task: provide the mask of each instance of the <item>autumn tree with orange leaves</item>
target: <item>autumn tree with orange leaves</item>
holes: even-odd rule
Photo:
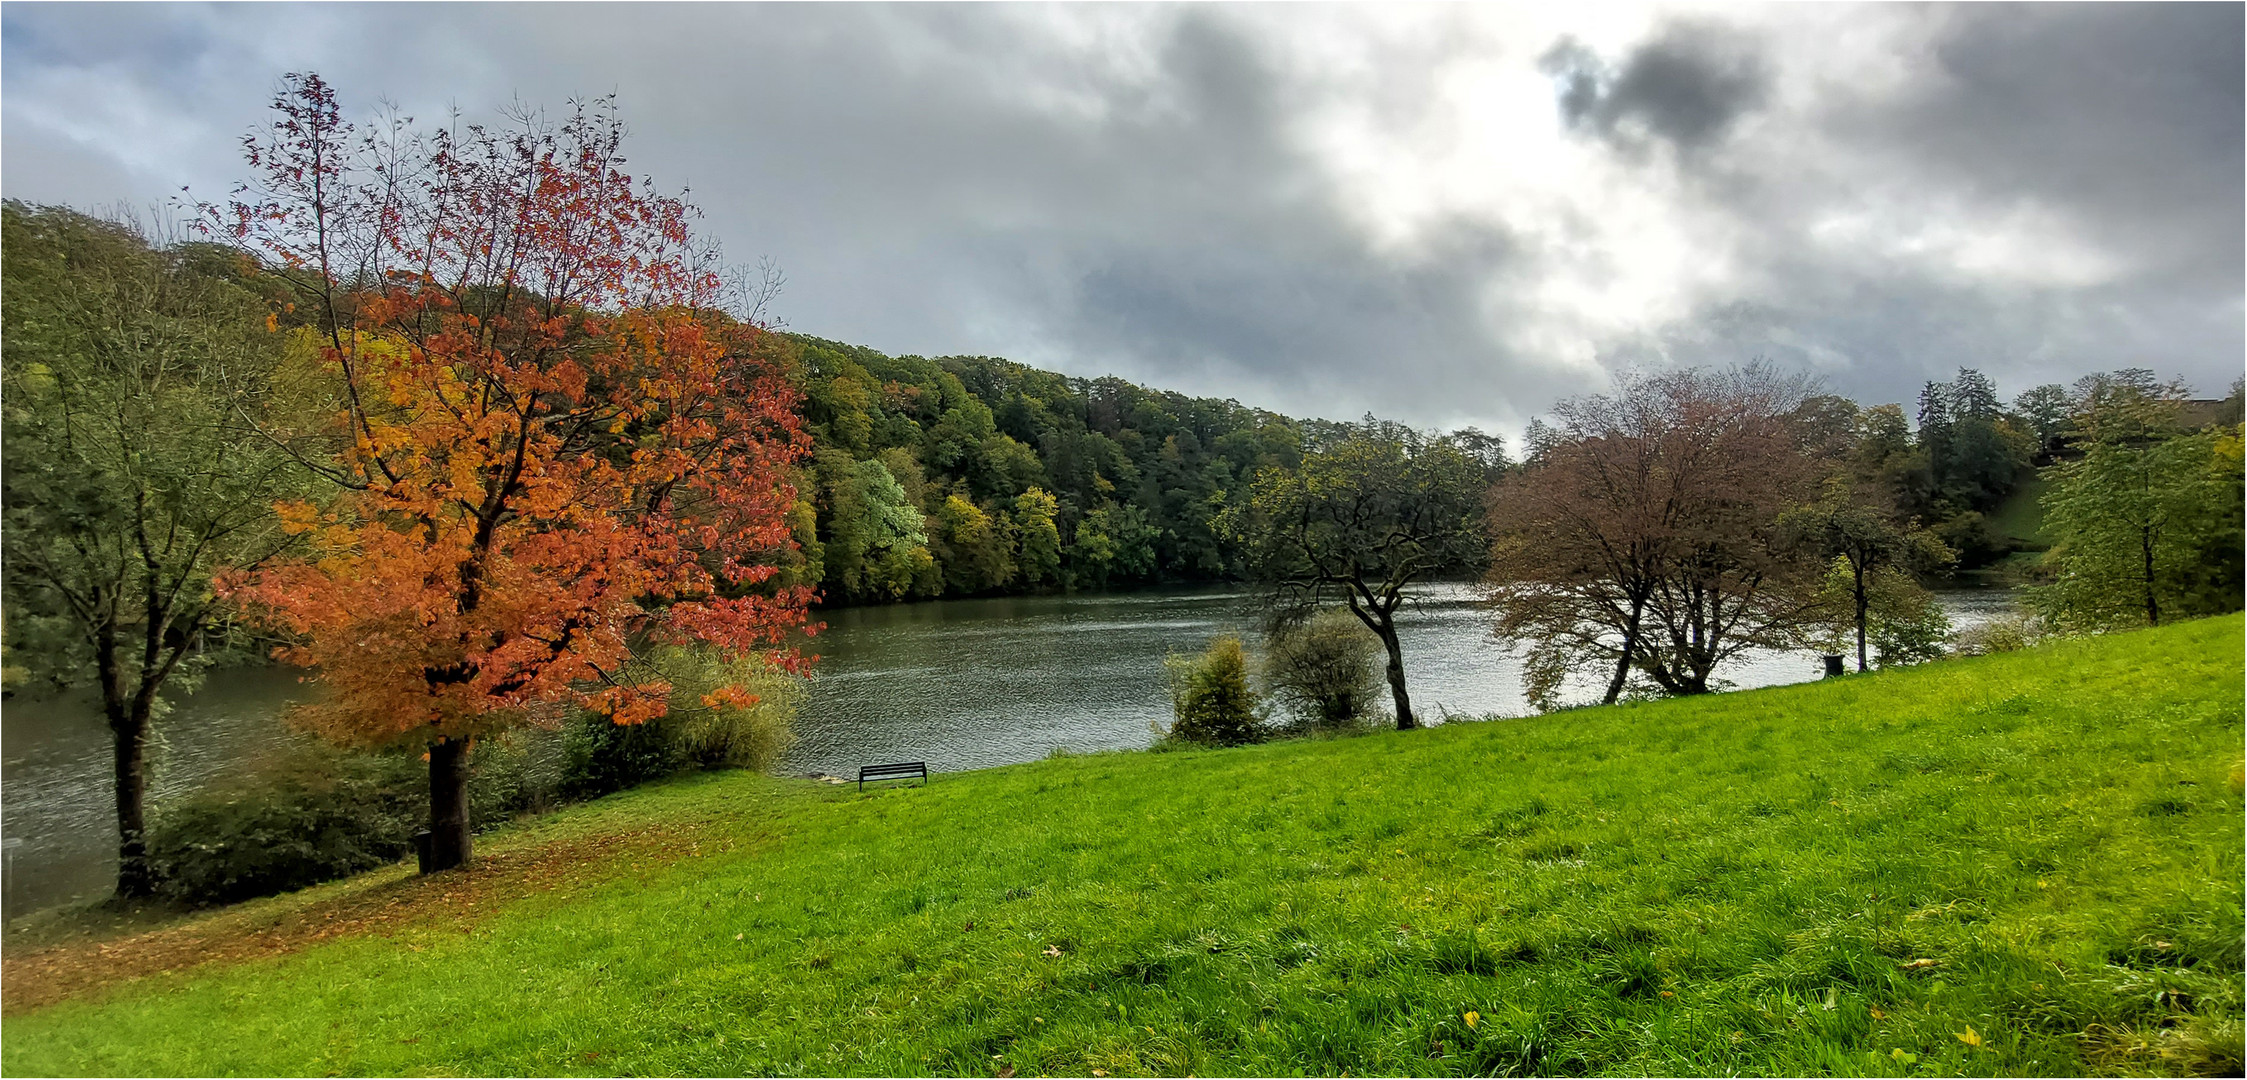
[[[255,178],[225,203],[201,206],[204,228],[245,248],[296,285],[332,376],[334,459],[305,461],[337,484],[335,499],[281,505],[285,527],[309,539],[311,557],[223,579],[221,589],[295,640],[282,657],[315,668],[327,694],[299,714],[310,727],[347,744],[427,747],[432,825],[423,870],[453,867],[470,857],[466,756],[476,738],[587,707],[626,725],[665,715],[672,687],[634,659],[636,648],[693,642],[794,670],[810,589],[767,582],[792,544],[786,515],[796,498],[785,472],[807,446],[774,337],[725,315],[714,259],[689,228],[696,211],[682,198],[654,194],[623,170],[622,128],[608,99],[577,103],[558,122],[520,109],[499,124],[420,128],[398,116],[363,130],[343,120],[333,89],[315,74],[290,74],[275,99],[273,126],[243,140]],[[741,707],[751,698],[734,685],[702,696],[703,708]]]

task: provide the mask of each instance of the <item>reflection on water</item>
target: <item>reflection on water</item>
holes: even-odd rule
[[[940,601],[824,612],[829,628],[813,642],[823,659],[796,726],[800,738],[786,768],[854,777],[861,764],[924,759],[935,770],[951,771],[1038,759],[1057,749],[1079,752],[1147,747],[1170,717],[1163,663],[1166,653],[1199,651],[1215,634],[1253,630],[1256,596],[1235,586],[1202,589]],[[105,894],[114,879],[114,825],[108,732],[88,696],[17,698],[0,707],[5,753],[0,782],[0,828],[6,843],[5,910],[10,915]],[[293,670],[257,668],[218,672],[159,725],[151,775],[151,800],[159,804],[296,737],[278,719],[285,705],[308,692]],[[1471,588],[1439,585],[1425,588],[1399,616],[1414,710],[1425,719],[1525,713],[1517,654],[1495,643]],[[1762,654],[1721,670],[1738,687],[1811,680],[1822,672],[1817,657],[1804,654]],[[2002,589],[1939,593],[1955,624],[1977,624],[2011,607]]]

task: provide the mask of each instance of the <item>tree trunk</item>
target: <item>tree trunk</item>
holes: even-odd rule
[[[1615,670],[1603,700],[1604,704],[1614,704],[1625,687],[1640,634],[1644,603],[1643,599],[1634,600],[1631,615],[1626,626],[1621,654],[1618,659]]]
[[[146,770],[145,751],[148,728],[148,713],[119,703],[107,709],[113,736],[113,756],[117,820],[119,831],[119,870],[114,894],[121,899],[144,897],[153,892],[153,881],[147,858],[145,823]]]
[[[1376,631],[1387,651],[1386,675],[1393,695],[1398,730],[1411,730],[1419,727],[1412,712],[1407,692],[1400,644],[1391,618],[1384,612]]]
[[[2144,603],[2149,626],[2159,626],[2159,613],[2155,589],[2154,558],[2154,545],[2150,537],[2142,540],[2143,564],[2145,587]]]
[[[467,862],[472,854],[467,788],[468,774],[466,758],[469,744],[466,740],[448,738],[432,743],[429,748],[430,818],[430,836],[420,871],[426,874],[457,867]]]
[[[1865,575],[1862,567],[1852,561],[1854,576],[1855,626],[1858,673],[1868,672],[1867,655],[1867,627],[1869,600],[1864,579]]]

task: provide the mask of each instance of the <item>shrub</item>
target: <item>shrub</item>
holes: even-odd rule
[[[1214,639],[1207,651],[1197,657],[1172,656],[1166,662],[1169,672],[1175,720],[1167,738],[1204,745],[1235,746],[1260,741],[1266,736],[1258,715],[1256,697],[1248,683],[1246,655],[1239,637],[1227,636]]]
[[[606,716],[582,710],[574,715],[565,732],[562,792],[570,799],[588,799],[619,791],[679,770],[679,757],[657,723],[617,724]]]
[[[1261,672],[1270,696],[1293,714],[1302,728],[1314,731],[1344,730],[1362,725],[1377,715],[1381,675],[1378,639],[1349,611],[1331,608],[1320,612],[1306,623],[1271,634]]]
[[[322,746],[306,746],[266,760],[254,771],[232,776],[181,800],[156,806],[148,838],[149,858],[159,897],[189,905],[218,904],[286,891],[398,861],[412,850],[412,838],[426,818],[421,763],[404,753],[354,754]]]
[[[773,669],[755,657],[728,662],[707,651],[679,649],[662,658],[674,689],[673,712],[659,724],[685,765],[707,768],[735,767],[764,771],[776,767],[795,740],[790,726],[806,691],[801,678]],[[705,695],[720,685],[742,685],[754,695],[754,701],[739,705],[705,704]]]
[[[571,721],[566,737],[561,788],[573,798],[593,798],[690,768],[738,767],[765,770],[777,765],[794,740],[790,725],[804,693],[802,679],[773,669],[755,657],[729,662],[707,649],[665,646],[651,650],[642,660],[672,686],[669,714],[644,724],[617,725],[604,716],[582,712]],[[748,688],[755,700],[734,705],[709,698],[716,687],[734,683]]]
[[[426,825],[426,765],[410,752],[359,753],[308,741],[262,758],[188,796],[155,806],[147,843],[159,897],[191,906],[218,904],[288,891],[396,862],[412,853],[414,835]],[[493,827],[525,811],[543,809],[557,800],[560,736],[533,729],[479,742],[471,759],[471,819],[478,829]]]
[[[2041,616],[2031,613],[2018,613],[1997,618],[1986,623],[1960,631],[1953,637],[1953,646],[1958,655],[1973,656],[2022,650],[2036,644],[2052,633],[2051,627]]]
[[[355,752],[306,741],[245,766],[190,795],[155,807],[148,846],[160,897],[187,905],[218,904],[286,891],[395,862],[413,853],[413,835],[426,826],[426,766],[411,752]],[[689,768],[772,768],[793,741],[788,727],[803,693],[802,681],[753,659],[729,663],[706,650],[659,646],[640,659],[673,686],[671,715],[643,725],[616,725],[605,717],[580,712],[557,729],[523,727],[477,743],[470,762],[470,817],[479,831],[569,799],[596,797]],[[714,688],[732,682],[749,686],[757,699],[742,704],[707,700]]]

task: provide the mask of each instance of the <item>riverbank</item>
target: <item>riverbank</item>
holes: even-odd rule
[[[1146,748],[1171,718],[1164,657],[1201,651],[1214,635],[1255,631],[1258,600],[1253,592],[1226,588],[1154,589],[1101,593],[943,600],[832,611],[812,648],[824,657],[792,726],[799,740],[779,772],[854,776],[860,764],[918,759],[946,773],[1040,760],[1055,750],[1079,753]],[[10,917],[102,898],[116,878],[109,730],[89,701],[12,700],[4,711],[7,857],[3,909]],[[249,777],[301,739],[280,717],[287,704],[315,690],[295,668],[236,668],[215,673],[159,725],[151,794],[156,813],[228,773]],[[1425,718],[1527,713],[1518,652],[1492,639],[1478,590],[1458,583],[1431,583],[1418,588],[1399,618],[1413,700]],[[1814,680],[1822,668],[1815,654],[1751,653],[1725,665],[1721,675],[1732,685],[1750,687]],[[1942,591],[1937,596],[1960,631],[2011,611],[2009,590]]]
[[[392,869],[128,937],[8,951],[5,1071],[36,1073],[1107,1073],[2133,1073],[2237,1071],[2241,1007],[2241,618],[2229,617],[1867,677],[1423,731],[1217,751],[1060,757],[875,793],[736,773],[695,776],[576,807],[492,839],[476,869],[421,880]]]

